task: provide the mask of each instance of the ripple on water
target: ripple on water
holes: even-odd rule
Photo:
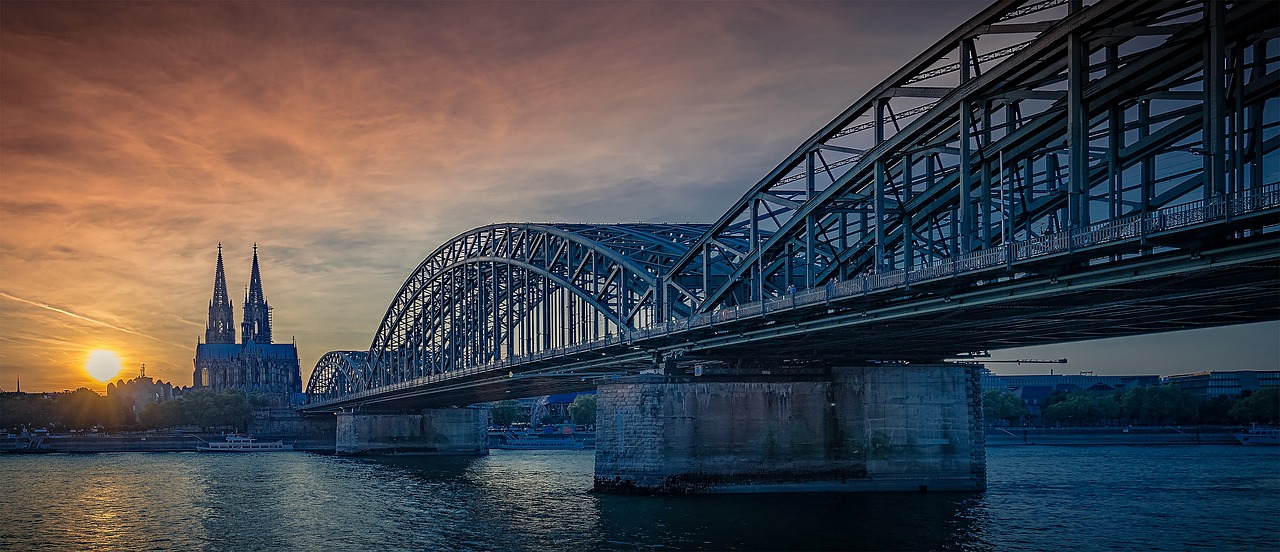
[[[1271,550],[1280,539],[1280,451],[1233,446],[1178,447],[1004,447],[988,449],[989,491],[980,494],[780,495],[661,497],[591,495],[593,457],[592,451],[495,451],[488,457],[408,457],[364,459],[300,454],[204,455],[194,453],[0,456],[6,484],[0,487],[0,550],[279,550],[441,549],[446,550],[738,550],[761,549],[971,550],[1116,549],[1175,550],[1197,549]]]

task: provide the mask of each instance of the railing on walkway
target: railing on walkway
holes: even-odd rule
[[[1280,182],[1240,193],[1236,196],[1195,201],[1143,214],[1131,215],[1081,228],[1001,245],[919,265],[911,269],[861,275],[854,278],[759,301],[665,322],[565,347],[505,358],[482,365],[476,365],[371,388],[330,400],[351,401],[434,384],[446,380],[484,374],[499,375],[516,367],[546,360],[579,356],[596,351],[611,352],[656,338],[719,324],[761,317],[768,314],[829,302],[848,297],[904,288],[912,284],[976,273],[1016,262],[1066,253],[1079,252],[1099,246],[1143,239],[1149,235],[1250,214],[1280,207]],[[308,406],[318,407],[329,401],[321,401]]]

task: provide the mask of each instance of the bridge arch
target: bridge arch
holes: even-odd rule
[[[446,373],[540,351],[613,336],[634,328],[651,325],[662,320],[660,295],[665,287],[680,292],[685,286],[669,277],[668,270],[706,230],[706,225],[682,224],[539,224],[515,223],[484,226],[464,233],[441,245],[412,272],[392,301],[371,344],[361,381],[367,389],[430,375]]]
[[[367,367],[368,353],[364,351],[330,351],[320,358],[312,372],[306,389],[309,400],[324,400],[342,396],[363,389],[363,380]]]
[[[574,345],[629,331],[633,340],[603,344],[617,357],[648,354],[630,345],[672,349],[730,347],[755,339],[739,331],[758,322],[761,337],[785,331],[773,309],[823,305],[832,328],[842,328],[853,312],[917,312],[921,328],[944,327],[928,317],[956,294],[987,292],[1004,281],[1039,285],[1073,269],[1131,264],[1185,248],[1197,260],[1201,246],[1275,235],[1280,139],[1277,129],[1280,36],[1266,3],[1181,0],[1142,3],[1123,0],[997,0],[876,86],[794,150],[711,225],[498,224],[465,232],[431,253],[406,281],[387,310],[356,381],[364,390],[441,374],[470,376],[461,370],[522,356],[526,365],[549,362],[544,350],[575,354]],[[875,353],[885,346],[841,333],[852,345]],[[1000,345],[1035,344],[1002,328]],[[951,343],[938,338],[934,356],[964,352]],[[1119,336],[1150,330],[1136,325],[1105,331]],[[896,335],[925,335],[925,330],[901,326]],[[964,346],[979,342],[976,326]],[[1083,332],[1070,339],[1095,338],[1102,334]],[[737,319],[736,333],[722,328]]]

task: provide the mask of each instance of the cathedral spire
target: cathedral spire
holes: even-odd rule
[[[255,242],[252,264],[250,285],[247,291],[244,309],[244,321],[242,325],[242,341],[246,343],[252,341],[258,344],[271,344],[270,310],[263,291],[256,244]]]
[[[209,306],[209,311],[205,337],[205,342],[212,344],[226,344],[235,342],[233,314],[233,307],[228,295],[222,252],[222,247],[219,241],[213,294]]]

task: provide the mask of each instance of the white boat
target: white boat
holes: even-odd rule
[[[1234,434],[1233,436],[1244,445],[1280,445],[1280,429],[1264,427],[1254,423],[1248,431],[1244,433]]]
[[[585,448],[585,441],[574,438],[572,434],[550,433],[532,433],[518,434],[511,432],[503,432],[501,442],[491,448],[511,450],[580,450]]]
[[[251,436],[231,434],[226,436],[225,442],[215,442],[211,441],[197,446],[197,451],[210,452],[257,452],[290,451],[294,450],[293,444],[284,444],[283,441],[259,442]]]

